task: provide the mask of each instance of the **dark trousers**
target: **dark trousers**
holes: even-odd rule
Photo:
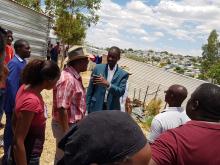
[[[7,157],[7,155],[9,147],[12,143],[13,136],[12,127],[12,113],[6,113],[6,123],[4,131],[4,138],[3,136],[4,140],[4,157]]]
[[[103,105],[103,110],[108,110],[107,107],[107,102],[104,102]]]

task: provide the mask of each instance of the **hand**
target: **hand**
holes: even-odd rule
[[[98,76],[94,76],[93,79],[93,84],[103,86],[107,88],[108,88],[110,84],[109,83],[102,75]]]

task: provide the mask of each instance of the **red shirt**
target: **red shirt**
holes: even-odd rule
[[[158,165],[215,165],[220,164],[220,139],[220,123],[212,123],[200,121],[190,121],[186,123],[186,124],[174,129],[169,130],[161,135],[151,146],[152,154],[152,158],[156,163]]]
[[[86,95],[85,90],[83,86],[81,77],[73,67],[67,67],[61,72],[61,76],[53,90],[53,113],[52,113],[54,121],[58,121],[58,109],[62,107],[66,109],[68,114],[68,122],[70,123],[74,123],[80,120],[85,116],[86,108]]]
[[[30,127],[27,135],[25,139],[25,148],[28,156],[29,155],[38,155],[40,156],[43,149],[43,146],[45,138],[45,130],[47,114],[46,106],[45,105],[41,95],[37,95],[37,94],[30,90],[26,90],[24,85],[22,85],[18,91],[16,97],[16,99],[15,112],[17,116],[19,112],[26,111],[34,112],[35,114]]]
[[[8,63],[14,56],[14,51],[12,46],[10,45],[6,45],[5,50],[6,55],[4,60],[5,64],[9,64]]]

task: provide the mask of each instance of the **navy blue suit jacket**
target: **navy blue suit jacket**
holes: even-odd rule
[[[126,85],[128,77],[129,76],[127,72],[118,67],[117,68],[112,79],[110,88],[109,88],[107,100],[107,109],[110,110],[120,110],[120,97],[123,96],[126,88]],[[106,88],[102,86],[94,85],[92,80],[91,78],[87,92],[86,102],[87,104],[87,109],[88,113],[92,113],[91,112],[103,110],[103,106],[105,95],[107,89]],[[103,75],[105,79],[107,79],[108,69],[108,65],[106,64],[98,64],[94,69],[91,76],[94,75]]]

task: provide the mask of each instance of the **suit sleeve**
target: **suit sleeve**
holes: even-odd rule
[[[88,112],[90,104],[90,103],[93,91],[94,87],[93,80],[92,79],[92,75],[95,74],[96,74],[96,67],[95,67],[91,75],[90,81],[89,84],[87,91],[86,100],[86,108]]]
[[[15,64],[12,62],[8,64],[9,74],[8,78],[7,79],[7,87],[9,94],[10,92],[11,97],[10,97],[12,102],[12,106],[14,106],[15,102],[16,95],[18,90],[20,86],[20,74],[16,64]]]
[[[118,86],[113,84],[111,84],[109,89],[109,93],[111,93],[116,96],[120,97],[124,95],[125,91],[128,78],[128,74],[126,74],[128,73],[124,74],[119,85]]]

